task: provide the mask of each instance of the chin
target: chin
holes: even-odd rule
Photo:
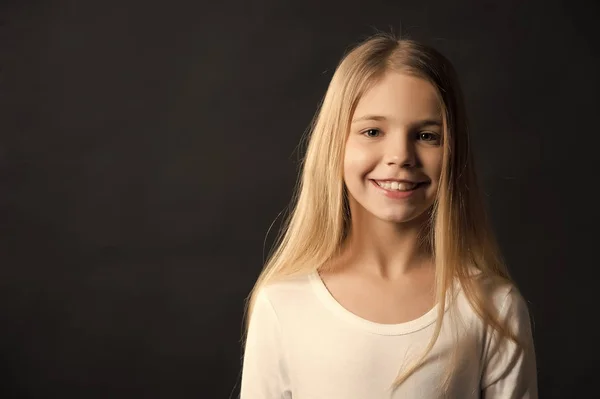
[[[413,221],[420,219],[424,212],[389,212],[385,213],[381,212],[376,213],[372,213],[375,217],[383,221],[394,223],[405,223]]]

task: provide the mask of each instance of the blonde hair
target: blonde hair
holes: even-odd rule
[[[377,33],[356,46],[343,57],[334,74],[320,107],[307,133],[308,143],[293,201],[294,205],[275,243],[275,248],[259,276],[248,298],[246,332],[248,327],[256,294],[266,284],[282,278],[315,271],[338,255],[350,228],[350,215],[347,196],[342,173],[345,144],[352,115],[362,95],[389,71],[412,75],[426,80],[435,88],[443,110],[444,131],[443,165],[436,199],[431,211],[424,235],[435,259],[437,319],[431,339],[423,354],[400,373],[393,384],[393,389],[401,384],[422,365],[440,335],[448,293],[452,292],[455,279],[459,282],[471,306],[486,324],[501,336],[519,344],[515,335],[499,318],[486,293],[473,275],[472,270],[480,271],[479,276],[488,276],[502,283],[512,283],[487,218],[475,171],[473,154],[471,150],[464,104],[456,73],[450,62],[433,48],[409,39],[398,39],[391,34]],[[445,377],[443,385],[447,386],[452,370]]]

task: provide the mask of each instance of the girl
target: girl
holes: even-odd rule
[[[240,399],[271,399],[488,398],[537,398],[536,362],[528,310],[525,301],[510,278],[487,222],[477,182],[469,140],[463,101],[455,72],[449,61],[435,50],[414,41],[378,34],[361,43],[344,57],[335,73],[311,129],[295,206],[276,249],[263,269],[249,298]]]

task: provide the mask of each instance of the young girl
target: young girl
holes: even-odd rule
[[[260,275],[250,297],[241,386],[241,399],[266,399],[493,398],[537,398],[536,363],[528,308],[503,264],[486,217],[476,178],[463,101],[456,74],[449,61],[435,50],[417,42],[378,34],[361,43],[345,56],[337,68],[311,129],[296,202],[275,250]]]

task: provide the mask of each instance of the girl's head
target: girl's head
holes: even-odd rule
[[[324,215],[342,227],[342,237],[349,232],[351,215],[366,212],[380,219],[395,222],[415,221],[427,228],[423,230],[431,237],[438,203],[459,205],[465,196],[472,167],[461,93],[453,67],[445,57],[432,48],[410,40],[400,40],[380,33],[356,47],[343,58],[333,77],[313,127],[305,160],[302,189],[322,203]],[[377,184],[387,180],[406,180],[419,184],[414,192],[402,201],[389,200]],[[410,187],[399,185],[400,190]]]

